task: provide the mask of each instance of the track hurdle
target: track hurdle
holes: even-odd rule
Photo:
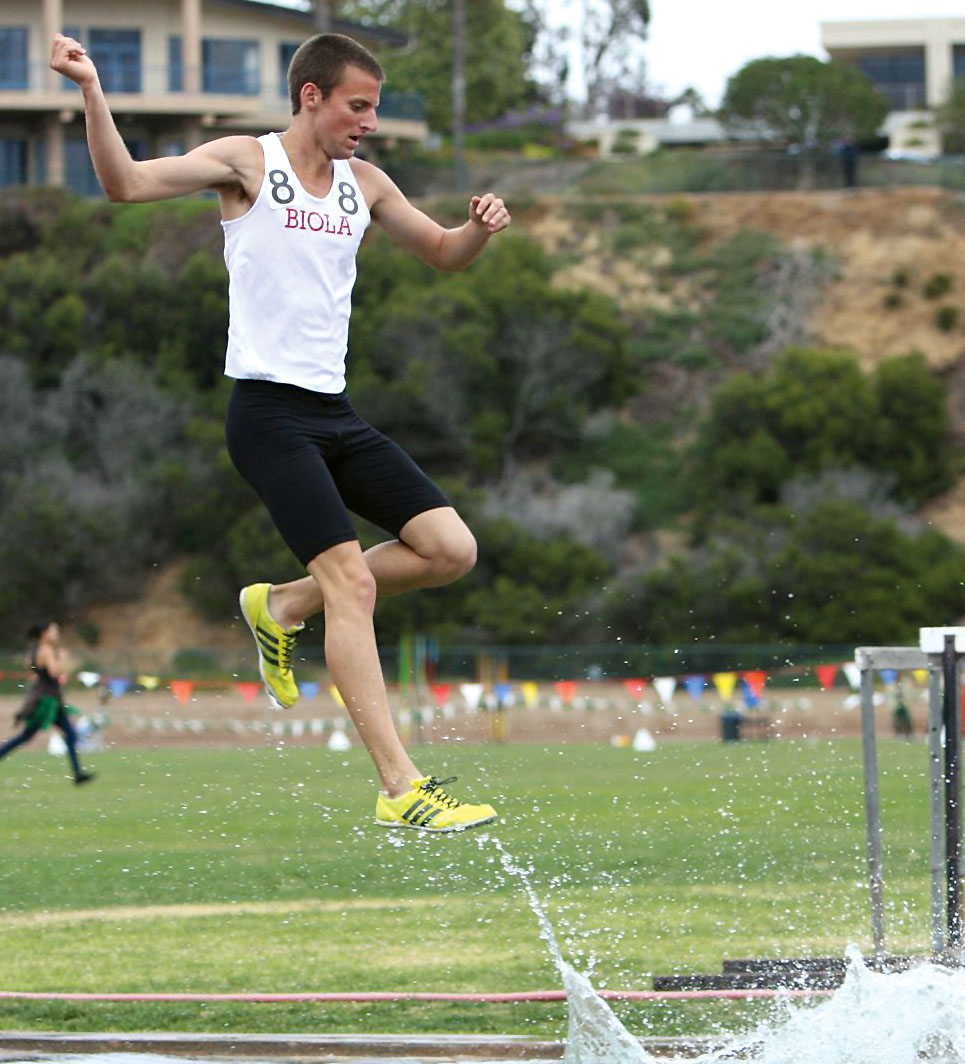
[[[965,653],[965,628],[921,628],[919,647],[858,647],[854,653],[860,676],[868,867],[874,956],[877,960],[885,954],[884,883],[874,710],[874,671],[886,669],[901,671],[927,669],[929,676],[929,718],[928,737],[930,776],[932,952],[938,957],[956,963],[962,963],[963,928],[961,906],[962,831],[961,731],[961,661]]]

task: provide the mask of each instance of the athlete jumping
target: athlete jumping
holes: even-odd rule
[[[225,374],[236,381],[227,414],[226,439],[233,462],[262,498],[278,530],[310,575],[286,584],[255,583],[241,590],[241,610],[255,638],[265,690],[275,707],[291,707],[299,695],[290,660],[306,618],[324,612],[326,663],[381,779],[375,821],[382,826],[453,832],[493,819],[493,807],[461,802],[443,789],[451,781],[424,775],[408,756],[391,717],[372,621],[376,596],[447,584],[468,572],[476,562],[476,540],[445,496],[398,446],[358,417],[346,397],[344,368],[358,247],[369,221],[378,222],[395,242],[439,270],[466,267],[511,219],[503,201],[491,193],[471,197],[467,223],[446,230],[412,205],[382,170],[354,156],[363,137],[374,132],[384,73],[373,55],[350,37],[320,33],[301,44],[288,71],[293,118],[283,134],[220,137],[181,156],[134,162],[117,130],[92,61],[79,41],[58,33],[53,39],[50,66],[82,88],[90,153],[99,182],[112,202],[156,201],[211,189],[219,194],[229,280],[229,325]],[[393,537],[362,553],[349,511],[383,528]]]

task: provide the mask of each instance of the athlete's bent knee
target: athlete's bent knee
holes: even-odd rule
[[[450,580],[455,580],[471,571],[475,566],[477,559],[477,543],[471,532],[466,529],[461,535],[449,538],[441,547],[436,559],[437,564],[442,574]]]

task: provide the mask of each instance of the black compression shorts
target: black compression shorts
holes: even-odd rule
[[[237,469],[261,497],[285,542],[304,566],[326,549],[358,538],[349,511],[377,525],[396,538],[408,520],[426,511],[452,504],[404,451],[357,415],[344,393],[334,395],[312,392],[289,384],[252,380],[237,380],[228,406],[226,429],[227,449]]]

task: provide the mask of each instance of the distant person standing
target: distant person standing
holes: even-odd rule
[[[69,715],[75,711],[63,702],[62,686],[66,681],[66,654],[60,643],[60,627],[55,621],[45,621],[31,626],[28,635],[32,642],[29,658],[30,667],[37,674],[24,704],[15,716],[15,721],[21,724],[23,729],[0,747],[0,759],[31,740],[37,733],[52,725],[58,728],[64,737],[75,783],[80,784],[93,780],[93,775],[81,768],[76,749],[77,737]]]
[[[841,162],[843,180],[846,188],[853,188],[857,186],[857,172],[859,151],[852,138],[848,137],[841,141],[838,148],[838,152]]]

